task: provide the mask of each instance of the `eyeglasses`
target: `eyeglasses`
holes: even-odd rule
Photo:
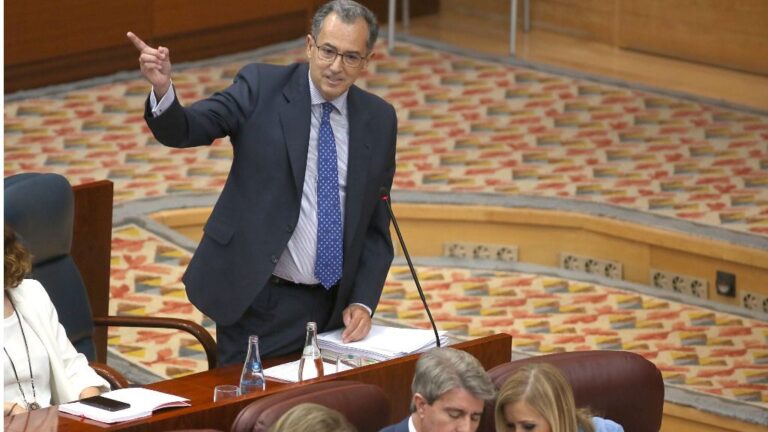
[[[318,46],[315,42],[315,47],[317,48],[318,56],[321,60],[329,63],[333,63],[339,55],[340,57],[341,55],[343,64],[349,67],[356,68],[360,67],[363,63],[364,57],[356,53],[342,53],[332,47],[326,45]]]

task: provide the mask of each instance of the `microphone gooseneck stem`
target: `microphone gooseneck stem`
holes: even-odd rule
[[[391,205],[388,194],[382,194],[382,200],[384,201],[394,227],[405,257],[419,294],[429,319],[435,335],[436,345],[437,347],[441,347],[440,338],[433,318],[423,291],[403,238],[393,211]]]

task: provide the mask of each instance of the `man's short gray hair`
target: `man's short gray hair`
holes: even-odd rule
[[[378,37],[378,25],[376,16],[366,7],[352,0],[333,0],[326,3],[317,10],[312,20],[311,33],[316,42],[324,21],[327,16],[334,12],[345,24],[352,24],[360,18],[364,19],[368,27],[367,49],[370,54]]]
[[[493,401],[496,394],[495,388],[490,378],[478,360],[469,353],[451,348],[435,348],[423,354],[416,364],[416,368],[412,386],[412,393],[422,395],[430,405],[445,393],[458,388],[464,389],[475,397],[484,401]],[[411,401],[411,411],[415,412],[415,405]]]

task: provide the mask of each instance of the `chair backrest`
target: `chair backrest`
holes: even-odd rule
[[[390,401],[382,389],[374,385],[351,381],[334,381],[312,384],[256,400],[241,411],[235,420],[231,428],[231,432],[259,432],[266,431],[287,411],[298,404],[310,402],[322,405],[340,412],[360,431],[378,431],[389,424],[390,410]]]
[[[657,432],[660,428],[663,414],[664,394],[664,383],[660,372],[655,365],[638,354],[625,351],[602,351],[597,350],[562,353],[532,357],[514,361],[492,368],[489,373],[496,387],[501,388],[511,374],[520,367],[529,363],[544,362],[554,365],[561,370],[572,387],[577,407],[588,407],[596,415],[610,419],[622,425],[626,432]],[[491,415],[485,416],[480,431],[493,431],[493,407],[489,407]]]
[[[91,310],[86,289],[79,271],[70,253],[72,244],[74,212],[74,199],[71,186],[65,178],[57,174],[25,173],[5,178],[4,183],[5,220],[16,232],[33,257],[33,268],[31,277],[41,282],[48,293],[59,314],[59,318],[75,348],[90,360],[95,360],[95,347],[92,337],[94,329]]]
[[[595,415],[613,420],[623,426],[625,432],[658,432],[661,426],[664,400],[664,383],[660,372],[654,364],[638,354],[626,351],[606,351],[594,350],[562,353],[532,357],[503,364],[491,369],[489,373],[496,387],[500,389],[509,376],[520,367],[528,363],[545,362],[553,365],[561,370],[572,387],[577,407],[589,407]],[[489,415],[484,416],[480,431],[494,431],[492,406]]]

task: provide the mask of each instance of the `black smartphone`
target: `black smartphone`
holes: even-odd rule
[[[118,411],[130,408],[130,404],[105,397],[98,395],[79,400],[79,402],[84,404],[105,410],[110,411]]]

